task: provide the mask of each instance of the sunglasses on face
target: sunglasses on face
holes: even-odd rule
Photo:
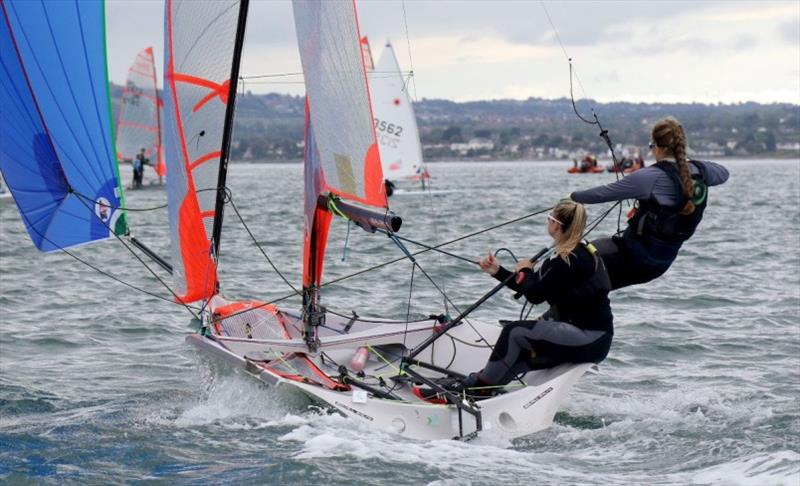
[[[550,214],[548,214],[547,218],[548,220],[556,223],[562,226],[564,226],[564,223],[563,223],[554,217]]]
[[[650,143],[649,141],[649,149],[652,150],[657,147],[656,143],[651,141]]]

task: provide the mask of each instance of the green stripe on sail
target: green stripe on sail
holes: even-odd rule
[[[113,121],[113,116],[110,89],[110,82],[108,72],[107,26],[106,21],[106,2],[102,1],[103,23],[103,42],[105,71],[106,92],[111,138],[112,155],[114,162],[114,168],[118,183],[117,189],[120,202],[120,207],[119,209],[122,213],[116,222],[114,229],[115,234],[120,235],[127,234],[128,230],[127,214],[122,181],[119,169],[119,164],[116,153],[116,140],[115,127]]]

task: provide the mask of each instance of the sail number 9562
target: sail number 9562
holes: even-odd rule
[[[402,126],[391,123],[386,122],[385,120],[381,120],[377,118],[374,118],[374,126],[376,130],[384,132],[391,135],[398,136],[398,137],[402,134],[403,128]]]

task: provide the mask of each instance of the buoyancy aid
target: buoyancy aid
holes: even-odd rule
[[[702,219],[707,202],[708,192],[705,169],[703,165],[694,161],[689,161],[698,169],[698,173],[692,175],[694,189],[692,200],[696,209],[690,214],[686,215],[679,213],[689,199],[684,195],[683,187],[676,164],[665,161],[660,161],[653,165],[665,172],[674,183],[678,197],[678,204],[674,206],[666,206],[658,203],[654,196],[646,200],[638,200],[637,208],[632,217],[628,220],[629,228],[633,230],[636,236],[643,237],[651,237],[668,243],[682,243],[690,238]]]
[[[594,273],[588,278],[579,284],[573,287],[567,292],[562,300],[575,302],[602,293],[608,293],[611,289],[611,284],[609,276],[603,261],[593,244],[583,240],[582,244],[587,251],[591,254],[594,260],[595,268]]]
[[[576,306],[582,306],[584,302],[594,301],[598,297],[606,297],[612,288],[609,276],[603,261],[596,249],[591,243],[585,241],[581,245],[592,255],[594,262],[594,271],[591,276],[574,286],[568,291],[561,295],[556,301],[550,302],[551,307],[546,314],[549,319],[561,320],[575,324],[569,316],[574,316],[574,311],[568,311]]]

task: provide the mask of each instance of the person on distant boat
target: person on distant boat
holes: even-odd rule
[[[132,163],[133,167],[133,188],[137,189],[142,187],[144,169],[145,165],[150,161],[145,155],[146,149],[142,147],[140,151],[135,157]]]
[[[391,181],[387,179],[385,181],[385,187],[386,195],[387,197],[391,197],[393,195],[395,187],[395,184]]]
[[[608,271],[613,289],[649,282],[665,273],[674,261],[683,243],[693,235],[702,218],[707,203],[708,187],[722,184],[728,180],[729,173],[724,167],[713,162],[688,160],[686,135],[682,126],[673,116],[658,120],[652,129],[650,148],[657,162],[649,167],[643,168],[614,183],[571,193],[570,198],[578,203],[591,204],[628,199],[636,199],[636,204],[629,216],[628,225],[623,234],[594,241]]]
[[[592,164],[591,157],[587,155],[581,161],[579,170],[581,173],[586,172],[588,172],[591,168]]]
[[[582,204],[564,200],[556,205],[547,219],[547,231],[554,240],[555,254],[534,271],[534,262],[527,260],[518,262],[516,268],[517,276],[506,285],[535,305],[547,301],[550,308],[538,319],[513,322],[503,328],[487,363],[481,371],[470,374],[464,381],[447,384],[451,391],[465,391],[472,395],[490,394],[494,388],[507,384],[520,375],[532,370],[548,368],[564,363],[601,362],[608,354],[613,336],[613,317],[608,297],[610,283],[602,261],[596,254],[592,245],[581,241],[586,222],[586,211]],[[480,269],[500,281],[506,281],[513,273],[500,265],[491,253],[480,261]],[[434,389],[415,388],[414,392],[421,398],[432,399],[437,395]]]

